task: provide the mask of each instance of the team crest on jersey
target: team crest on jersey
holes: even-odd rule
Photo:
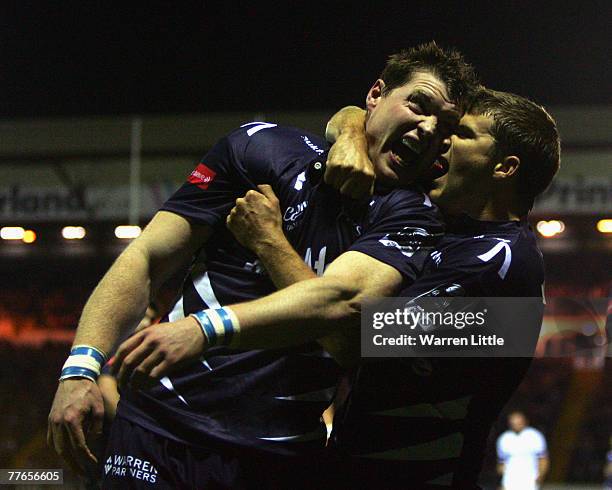
[[[385,246],[397,248],[404,256],[411,257],[418,249],[429,246],[434,236],[428,233],[425,229],[417,227],[405,227],[399,232],[385,235],[379,242]]]
[[[213,181],[217,173],[215,172],[204,164],[205,163],[200,163],[193,171],[188,178],[188,182],[193,184],[204,190],[208,189],[209,184]]]

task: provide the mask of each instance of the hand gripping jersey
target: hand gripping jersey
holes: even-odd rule
[[[275,288],[255,256],[239,244],[225,227],[226,217],[238,198],[259,184],[270,183],[280,201],[284,230],[295,249],[318,274],[322,274],[326,265],[348,249],[362,252],[396,268],[408,283],[412,283],[427,255],[426,250],[442,231],[437,211],[422,192],[416,189],[395,190],[362,203],[344,202],[337,193],[322,183],[327,147],[325,142],[302,131],[266,123],[250,123],[221,139],[194,170],[189,179],[161,208],[183,216],[195,223],[213,227],[214,233],[196,256],[180,296],[167,318],[174,321],[202,308],[212,308],[258,298],[273,292]],[[202,359],[163,379],[157,386],[143,391],[129,391],[123,394],[118,415],[161,435],[177,441],[214,450],[232,447],[254,448],[290,455],[324,447],[326,431],[319,418],[333,396],[339,369],[335,361],[313,342],[288,349],[240,351],[221,347],[210,348]]]
[[[404,358],[399,359],[364,362],[353,375],[351,392],[347,400],[338,412],[334,421],[333,444],[340,453],[350,456],[349,477],[355,478],[356,488],[367,488],[378,480],[386,488],[475,488],[490,428],[500,411],[524,376],[530,361],[526,358]],[[427,259],[422,277],[402,292],[403,297],[435,296],[502,297],[541,297],[544,274],[542,257],[536,245],[535,237],[526,222],[482,222],[464,216],[447,221],[447,232]]]

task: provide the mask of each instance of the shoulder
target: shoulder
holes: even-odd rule
[[[250,122],[242,125],[227,135],[230,146],[250,151],[255,150],[273,154],[308,155],[316,156],[326,153],[329,146],[323,139],[304,130],[271,122]]]
[[[525,431],[529,436],[530,437],[538,439],[543,439],[544,435],[539,430],[532,427],[529,427],[525,429]]]
[[[497,446],[501,448],[507,446],[512,435],[511,431],[505,431],[498,437],[497,442]]]
[[[369,211],[370,221],[379,221],[386,218],[397,218],[406,220],[407,228],[418,232],[421,227],[429,233],[442,233],[444,228],[442,218],[438,208],[432,203],[427,194],[422,191],[419,187],[414,187],[403,189],[395,189],[383,194],[375,194],[370,202],[370,207]]]
[[[406,188],[389,190],[385,192],[376,192],[372,199],[376,206],[381,209],[398,208],[410,208],[416,210],[428,211],[439,213],[438,208],[432,202],[427,194],[419,186],[413,186]]]
[[[542,256],[535,242],[535,238],[530,237],[526,232],[523,225],[517,224],[514,228],[510,226],[506,229],[502,228],[498,231],[488,232],[484,234],[465,238],[469,242],[466,248],[466,260],[479,269],[484,274],[495,280],[507,283],[513,282],[520,277],[524,281],[528,280],[540,284],[543,279],[543,267]]]

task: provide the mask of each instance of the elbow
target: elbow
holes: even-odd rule
[[[336,323],[339,326],[346,326],[359,324],[361,315],[361,306],[362,296],[360,288],[341,279],[337,278],[327,279],[328,287],[328,298],[326,307],[323,311],[323,321]]]

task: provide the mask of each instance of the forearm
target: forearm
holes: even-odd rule
[[[545,458],[539,458],[538,461],[538,469],[539,473],[538,478],[541,480],[539,481],[543,480],[547,473],[549,468],[549,461],[547,457],[543,457]]]
[[[342,343],[341,336],[359,328],[362,299],[368,297],[389,296],[397,292],[402,283],[402,276],[396,269],[358,252],[347,252],[330,264],[323,276],[297,283],[266,297],[251,302],[230,306],[237,316],[240,326],[239,344],[235,347],[247,349],[260,348],[275,348],[299,344],[333,335],[338,344]]]
[[[316,278],[316,274],[311,269],[298,254],[284,236],[282,238],[268,243],[264,243],[259,246],[256,252],[261,262],[274,284],[279,290],[296,283],[302,281],[309,279]]]
[[[364,137],[365,117],[365,110],[356,106],[347,106],[342,109],[332,116],[326,127],[325,138],[331,143],[335,143],[340,135],[349,133],[353,135]]]
[[[346,285],[344,281],[333,277],[321,277],[300,282],[268,296],[254,301],[231,306],[238,319],[240,326],[239,344],[235,347],[242,349],[279,348],[308,342],[347,326],[359,324],[359,290]]]
[[[134,242],[118,258],[100,282],[88,300],[83,310],[73,345],[91,345],[109,354],[114,345],[122,333],[138,324],[148,306],[151,295],[151,284],[148,261],[146,255]]]
[[[87,302],[81,316],[75,339],[75,345],[82,344],[93,346],[108,354],[122,333],[136,326],[142,318],[151,299],[155,297],[162,284],[166,281],[192,258],[195,250],[205,242],[212,231],[207,227],[194,227],[185,219],[169,212],[158,212],[143,231],[142,235],[130,244],[118,258],[98,285]]]

